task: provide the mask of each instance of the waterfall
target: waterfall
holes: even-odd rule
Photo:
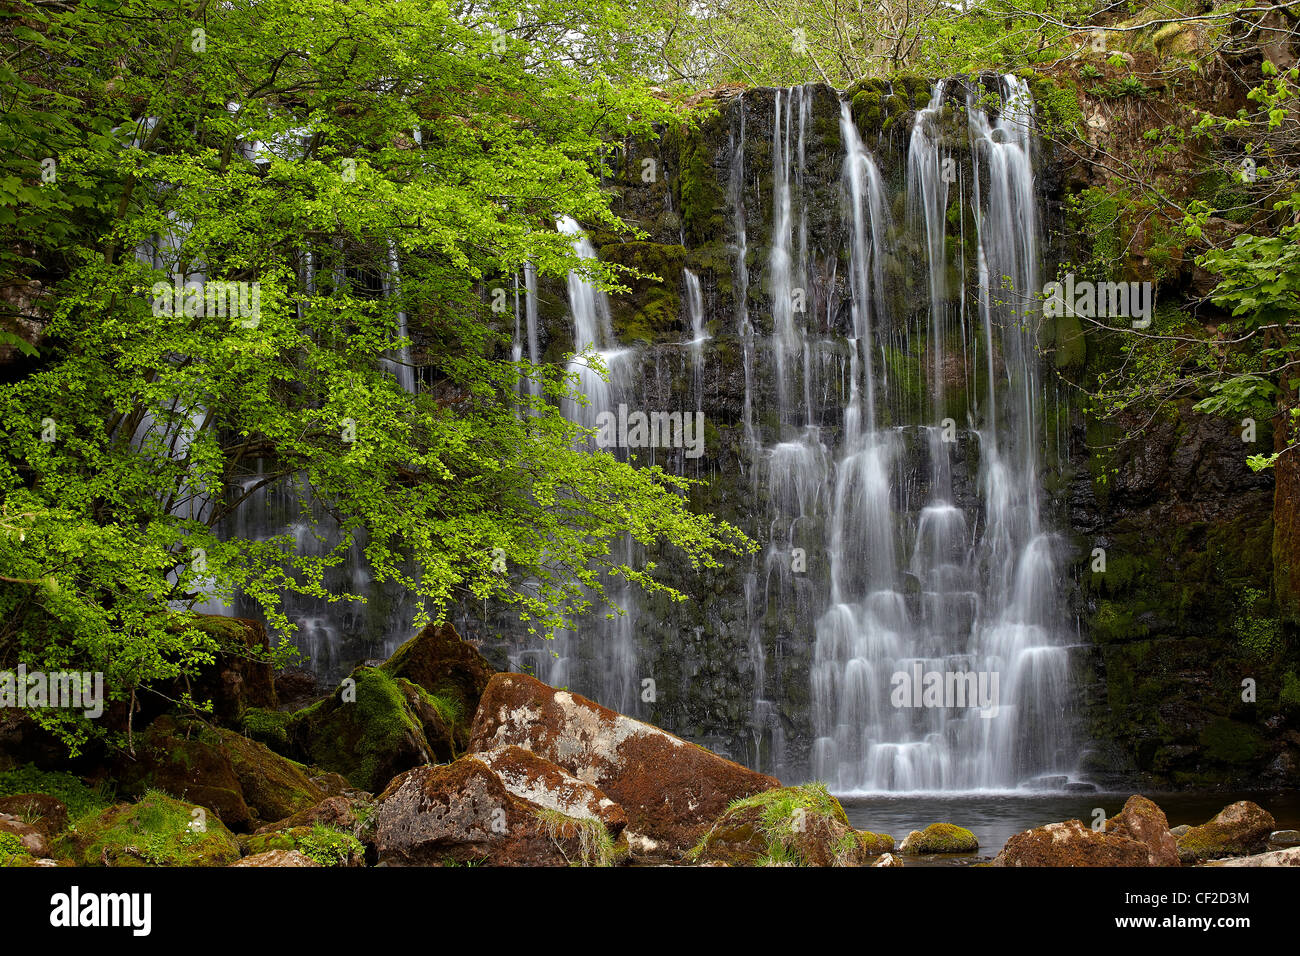
[[[1037,460],[1037,360],[1029,316],[1038,286],[1040,235],[1034,177],[1032,103],[1021,79],[1000,78],[1001,106],[991,115],[972,88],[965,92],[982,343],[968,343],[963,301],[947,287],[950,190],[963,197],[951,148],[939,128],[950,85],[937,83],[928,106],[916,112],[906,157],[908,228],[921,237],[928,298],[925,327],[912,328],[886,304],[882,263],[892,254],[880,166],[859,136],[846,103],[842,109],[852,325],[850,384],[829,524],[830,595],[827,608],[816,621],[811,678],[813,721],[812,773],[840,791],[964,790],[1014,787],[1069,768],[1067,650],[1059,598],[1058,542],[1040,523]],[[930,419],[909,423],[901,408],[889,407],[888,428],[879,421],[878,408],[899,400],[878,390],[875,354],[899,341],[909,352],[921,347],[927,400],[919,411]],[[981,351],[987,395],[971,393],[959,423],[946,388],[949,378],[969,382],[965,354]],[[973,448],[978,456],[977,501],[954,498],[953,469]],[[991,277],[1009,277],[1009,289]],[[926,479],[914,471],[926,461]]]

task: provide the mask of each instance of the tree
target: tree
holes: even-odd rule
[[[391,0],[236,0],[229,2],[24,3],[4,20],[6,76],[20,80],[4,108],[8,142],[0,221],[8,282],[39,272],[50,292],[39,303],[46,337],[37,362],[0,390],[0,665],[104,671],[112,699],[128,699],[149,682],[193,671],[214,652],[189,611],[201,596],[241,591],[259,602],[274,627],[290,627],[278,608],[284,591],[348,601],[323,589],[322,573],[359,541],[375,577],[409,588],[432,620],[466,597],[512,602],[543,633],[604,598],[603,573],[663,591],[651,568],[619,565],[609,546],[621,536],[676,546],[680,559],[698,569],[750,545],[735,528],[688,511],[682,479],[589,451],[582,432],[556,410],[576,384],[560,371],[510,362],[484,301],[485,288],[531,261],[544,276],[579,268],[614,286],[618,271],[582,264],[552,224],[559,215],[625,234],[600,184],[607,142],[678,121],[677,111],[634,77],[643,53],[627,41],[636,8],[601,0],[557,3],[413,4]],[[254,485],[301,474],[344,532],[324,558],[296,552],[291,538],[257,541],[220,535],[221,523]],[[391,372],[403,353],[398,311],[418,335],[425,388],[407,392]],[[93,730],[69,714],[35,713],[76,748]],[[401,294],[373,294],[397,263]],[[516,387],[521,373],[540,383],[535,397]],[[54,180],[41,180],[41,157],[56,160]]]

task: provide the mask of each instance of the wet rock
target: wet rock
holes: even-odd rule
[[[911,831],[904,840],[899,849],[902,854],[969,853],[977,852],[980,846],[972,831],[947,823],[934,823],[919,831]]]
[[[1176,839],[1180,859],[1185,863],[1234,856],[1244,856],[1264,851],[1268,837],[1275,827],[1274,818],[1267,811],[1250,801],[1240,801],[1227,807],[1205,824],[1192,828]]]
[[[891,853],[886,853],[874,862],[869,865],[873,867],[900,867],[904,866],[903,860]]]
[[[1191,826],[1187,824],[1183,824],[1178,826],[1171,828],[1170,832],[1176,839],[1191,830]]]
[[[734,801],[781,786],[778,781],[728,760],[652,726],[617,713],[576,694],[556,690],[524,674],[496,674],[484,694],[471,731],[470,751],[482,751],[508,745],[520,746],[552,762],[582,780],[599,788],[626,811],[630,830],[655,842],[662,852],[679,855],[692,848],[712,824]]]
[[[1118,866],[1143,867],[1149,865],[1150,852],[1147,846],[1126,836],[1095,831],[1077,819],[1033,829],[1014,835],[989,865],[1001,867],[1095,867]]]
[[[437,865],[475,863],[498,866],[566,866],[572,862],[609,863],[613,842],[603,824],[596,820],[577,820],[512,793],[495,770],[472,754],[445,766],[416,768],[394,779],[377,802],[374,839],[380,865]]]
[[[712,825],[688,857],[693,863],[723,863],[734,866],[775,865],[813,866],[859,866],[895,848],[892,837],[852,829],[840,803],[821,785],[814,784],[766,791],[736,802]]]
[[[313,806],[270,824],[266,824],[254,831],[254,835],[262,835],[273,832],[285,831],[301,827],[320,825],[342,830],[350,830],[358,824],[357,811],[367,804],[342,796],[332,796]]]
[[[1208,862],[1206,866],[1239,867],[1300,867],[1300,846],[1247,856],[1224,859]]]
[[[1273,831],[1266,840],[1270,847],[1283,848],[1287,848],[1295,846],[1300,846],[1300,830],[1289,829]],[[2,802],[0,802],[0,810],[3,810]]]
[[[1120,813],[1106,821],[1105,832],[1130,838],[1148,847],[1148,861],[1151,866],[1180,866],[1177,840],[1169,830],[1166,815],[1154,802],[1140,795],[1133,795],[1126,802]]]
[[[248,856],[229,865],[233,867],[320,867],[319,863],[297,850],[272,850]]]
[[[220,734],[221,745],[229,755],[246,803],[258,820],[277,820],[298,812],[310,809],[325,799],[326,793],[313,782],[304,766],[275,753],[262,744],[230,731],[222,730]]]

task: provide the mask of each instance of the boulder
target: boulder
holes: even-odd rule
[[[366,804],[343,796],[332,796],[313,806],[273,823],[264,825],[253,832],[255,836],[269,833],[319,825],[342,830],[352,830],[358,823],[357,810]]]
[[[899,849],[902,854],[916,855],[944,853],[959,853],[968,854],[977,852],[979,848],[978,840],[971,831],[948,823],[934,823],[921,830],[912,830],[904,840]]]
[[[462,640],[450,622],[426,627],[399,647],[380,668],[391,676],[410,681],[445,703],[452,714],[458,748],[463,751],[468,743],[469,724],[478,708],[479,702],[495,670],[473,646]]]
[[[0,813],[0,834],[7,834],[17,839],[23,851],[32,856],[39,858],[47,856],[48,846],[46,837],[42,831],[13,815]]]
[[[571,863],[606,864],[613,862],[613,841],[604,824],[595,819],[578,820],[514,794],[488,764],[471,754],[448,765],[414,768],[395,779],[378,799],[374,825],[374,841],[380,865],[450,865],[475,863],[499,866],[565,866]]]
[[[143,735],[135,762],[126,765],[121,777],[130,790],[156,789],[214,810],[223,822],[234,829],[245,830],[265,821],[278,820],[319,803],[328,795],[309,778],[307,768],[235,732],[165,715],[154,721]]]
[[[1148,861],[1150,866],[1180,866],[1180,861],[1176,837],[1169,831],[1166,815],[1154,802],[1140,795],[1133,795],[1126,802],[1120,813],[1106,821],[1105,832],[1124,836],[1143,844],[1148,848]]]
[[[1278,830],[1271,833],[1267,840],[1268,845],[1273,848],[1287,848],[1296,846],[1300,846],[1300,831],[1292,829]],[[3,801],[0,801],[0,812],[4,809]]]
[[[246,709],[253,707],[275,709],[277,702],[272,666],[269,661],[270,644],[263,624],[257,621],[218,615],[197,615],[191,623],[217,645],[213,663],[201,667],[197,673],[165,683],[156,701],[161,707],[155,708],[152,695],[141,696],[145,710],[136,717],[147,721],[156,716],[169,700],[180,700],[186,692],[197,702],[212,702],[211,719],[224,726],[237,727]]]
[[[891,853],[885,853],[874,862],[869,865],[873,867],[899,867],[904,866],[903,860]]]
[[[135,759],[122,761],[117,774],[126,791],[138,794],[153,789],[212,810],[228,828],[248,830],[255,817],[244,798],[240,779],[216,732],[197,721],[181,721],[170,715],[162,715],[150,724],[137,742]]]
[[[1150,851],[1146,845],[1128,837],[1094,830],[1077,819],[1031,829],[1012,836],[990,865],[1001,867],[1096,867],[1118,866],[1144,867],[1149,865]]]
[[[1291,847],[1286,849],[1276,850],[1254,855],[1224,859],[1208,862],[1206,866],[1241,867],[1285,867],[1300,866],[1300,847]]]
[[[113,805],[91,818],[78,821],[77,829],[68,831],[77,864],[90,866],[225,866],[240,858],[240,848],[234,836],[222,822],[203,808],[151,790],[138,803]]]
[[[1243,856],[1258,853],[1266,849],[1267,838],[1275,828],[1275,821],[1271,814],[1249,801],[1240,801],[1223,809],[1211,820],[1200,826],[1193,827],[1177,839],[1178,854],[1183,863],[1233,856]]]
[[[744,767],[650,725],[616,713],[581,696],[554,689],[525,674],[500,673],[492,678],[483,696],[471,730],[470,751],[479,752],[510,745],[519,746],[555,764],[601,791],[625,809],[629,831],[644,839],[642,846],[649,852],[680,856],[692,848],[733,802],[781,786],[777,780]]]
[[[317,867],[321,865],[297,850],[272,850],[251,855],[229,865],[233,867]]]
[[[63,802],[52,796],[36,793],[24,793],[0,798],[0,814],[14,816],[33,826],[43,834],[47,840],[52,839],[62,832],[66,827],[68,819],[68,811]]]
[[[379,792],[399,773],[434,761],[455,759],[451,713],[420,687],[377,668],[359,667],[338,687],[332,696],[294,714],[285,728],[292,753],[301,760],[345,777],[353,786],[369,792]]]
[[[274,752],[264,745],[232,731],[219,730],[221,745],[228,755],[239,782],[244,799],[258,820],[278,820],[300,811],[307,810],[324,800],[327,795],[308,775],[307,768]]]
[[[862,866],[872,858],[893,850],[894,840],[890,837],[853,829],[839,803],[821,783],[765,791],[736,802],[712,825],[688,857],[694,863],[739,866]]]

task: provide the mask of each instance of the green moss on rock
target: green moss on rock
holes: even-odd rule
[[[80,866],[226,866],[240,857],[239,845],[234,836],[220,821],[200,807],[151,790],[138,803],[113,806],[99,813],[83,816],[71,826],[64,847]]]

